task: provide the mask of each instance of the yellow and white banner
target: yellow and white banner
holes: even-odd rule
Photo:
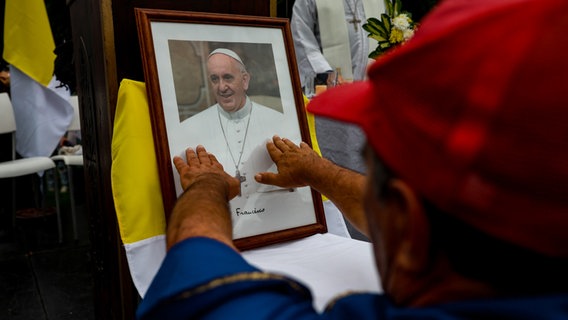
[[[120,233],[126,253],[132,279],[141,297],[144,297],[146,291],[161,264],[166,252],[165,232],[166,224],[151,126],[145,87],[143,82],[124,79],[120,85],[115,116],[112,143],[112,156],[111,179],[113,195]]]
[[[69,101],[70,91],[56,80],[54,76],[55,46],[44,2],[36,0],[6,0],[4,27],[4,48],[3,57],[10,65],[10,91],[17,126],[16,137],[16,148],[21,157],[44,156],[50,156],[56,148],[60,139],[65,133],[73,118],[73,109]]]

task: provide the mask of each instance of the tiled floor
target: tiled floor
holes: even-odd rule
[[[90,243],[88,237],[88,228],[82,200],[78,203],[78,241],[73,240],[68,193],[62,195],[62,212],[64,236],[64,242],[59,245],[55,215],[25,219],[16,219],[16,226],[11,231],[0,236],[0,319],[15,320],[23,319],[46,320],[69,319],[94,319],[93,296],[93,287],[90,258]]]

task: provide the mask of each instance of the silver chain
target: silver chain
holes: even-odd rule
[[[249,113],[245,133],[243,140],[243,145],[242,145],[238,161],[236,162],[230,147],[221,119],[220,115],[220,111],[218,109],[218,114],[219,124],[220,124],[224,139],[225,139],[226,145],[231,157],[232,161],[235,166],[236,171],[236,175],[240,177],[240,172],[238,166],[239,165],[243,155],[247,137],[248,135],[248,131],[253,107],[251,102],[251,107]]]

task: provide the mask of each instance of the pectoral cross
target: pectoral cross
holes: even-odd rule
[[[246,181],[246,176],[240,174],[240,172],[237,168],[236,172],[235,177],[236,178],[239,180],[240,184],[239,192],[239,196],[241,196],[242,191],[242,183]]]
[[[354,31],[357,31],[358,29],[358,23],[362,22],[354,15],[352,19],[353,20],[347,20],[348,23],[352,23],[354,27]]]

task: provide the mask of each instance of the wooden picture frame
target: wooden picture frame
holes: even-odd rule
[[[284,189],[258,184],[253,177],[256,172],[277,171],[266,150],[265,144],[275,133],[298,143],[302,141],[311,144],[288,19],[135,8],[139,36],[163,200],[167,218],[182,190],[178,174],[171,161],[175,155],[184,156],[186,148],[200,144],[215,155],[229,174],[246,177],[242,185],[243,194],[230,202],[233,225],[233,236],[237,247],[243,250],[299,238],[327,231],[320,194],[308,187]],[[239,61],[246,67],[247,85],[243,85],[247,99],[245,107],[234,113],[228,101],[238,96],[239,87],[217,90],[207,66],[212,51]]]

